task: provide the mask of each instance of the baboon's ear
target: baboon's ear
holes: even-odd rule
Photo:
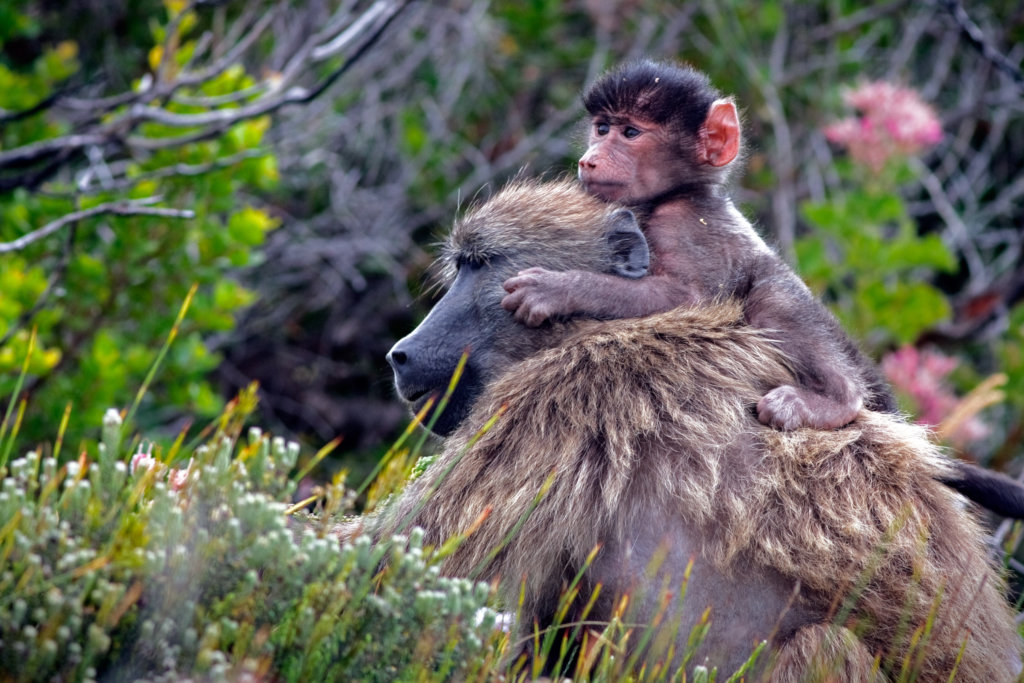
[[[611,214],[605,237],[611,253],[612,272],[622,277],[639,278],[646,274],[650,266],[650,253],[647,241],[639,226],[636,216],[629,209],[619,209]]]

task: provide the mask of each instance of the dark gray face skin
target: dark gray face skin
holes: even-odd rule
[[[484,387],[514,363],[558,342],[566,332],[566,326],[556,322],[535,329],[517,323],[512,314],[502,308],[501,302],[506,293],[501,284],[520,270],[522,262],[514,264],[505,256],[495,255],[482,262],[459,257],[457,274],[444,296],[415,330],[395,344],[386,357],[393,370],[397,393],[417,413],[432,396],[439,400],[447,388],[463,352],[469,351],[466,367],[445,409],[434,424],[432,432],[446,437],[465,419]],[[632,212],[621,210],[613,214],[603,239],[607,252],[604,271],[617,277],[637,278],[646,275],[650,262],[649,247]],[[573,255],[567,254],[566,269],[588,265],[573,262]],[[425,415],[424,424],[429,424],[431,417]]]
[[[499,338],[528,336],[530,331],[516,323],[499,305],[503,292],[501,285],[505,275],[499,264],[467,264],[459,267],[458,274],[445,295],[415,330],[395,344],[386,357],[394,372],[395,384],[398,394],[417,413],[432,396],[438,401],[446,389],[463,352],[468,352],[467,365],[446,408],[434,424],[433,431],[442,436],[450,434],[466,416],[482,389],[493,377],[493,369],[509,365],[515,359],[497,350]]]

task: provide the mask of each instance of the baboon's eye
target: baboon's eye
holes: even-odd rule
[[[475,254],[461,254],[458,258],[456,265],[458,270],[474,271],[489,266],[493,263],[494,257],[489,255]]]
[[[606,122],[596,122],[594,126],[594,130],[598,136],[602,136],[607,135],[610,130],[610,125]]]
[[[640,130],[632,126],[626,126],[623,132],[623,134],[626,138],[631,139],[638,137],[641,134]]]

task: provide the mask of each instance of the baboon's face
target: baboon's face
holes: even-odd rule
[[[565,323],[547,323],[535,329],[518,324],[500,304],[505,293],[501,283],[526,267],[539,266],[554,270],[580,269],[614,273],[634,268],[638,259],[648,259],[647,244],[632,214],[624,210],[614,211],[599,203],[593,211],[592,198],[573,195],[568,198],[586,203],[588,211],[559,210],[556,227],[539,229],[530,217],[538,202],[565,204],[561,196],[552,197],[544,191],[565,192],[565,187],[557,184],[530,186],[530,193],[504,191],[458,224],[447,242],[445,261],[450,283],[446,294],[413,332],[395,344],[387,356],[399,395],[417,413],[431,397],[440,398],[446,390],[463,352],[469,353],[465,369],[449,401],[432,430],[446,436],[464,420],[485,386],[515,363],[544,348],[556,345],[571,330]]]
[[[482,389],[502,369],[519,359],[516,349],[534,348],[544,331],[519,326],[499,304],[503,294],[502,281],[516,272],[506,261],[495,259],[488,263],[465,261],[457,265],[457,273],[446,294],[413,332],[398,342],[386,356],[394,372],[396,388],[401,398],[417,413],[431,396],[437,401],[447,388],[463,352],[468,352],[467,363],[447,406],[433,427],[436,434],[447,435],[463,420]]]

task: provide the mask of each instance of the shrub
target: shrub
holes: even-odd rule
[[[324,487],[318,520],[297,518],[284,502],[296,491],[298,446],[253,429],[240,441],[241,421],[254,404],[249,395],[231,403],[208,441],[190,449],[179,443],[154,453],[124,443],[120,414],[108,410],[96,460],[84,456],[61,467],[56,458],[32,451],[0,468],[0,557],[0,671],[4,680],[234,680],[270,679],[288,681],[331,679],[374,680],[463,678],[487,663],[494,613],[486,608],[488,586],[441,576],[418,531],[373,546],[365,536],[342,548],[330,532],[329,520],[352,500],[340,480]]]

